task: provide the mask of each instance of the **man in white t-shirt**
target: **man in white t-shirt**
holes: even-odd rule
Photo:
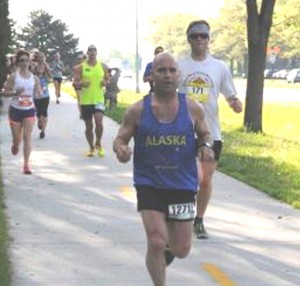
[[[222,146],[222,141],[219,118],[218,101],[219,94],[222,93],[230,106],[236,114],[242,112],[242,103],[236,96],[236,91],[229,68],[221,61],[208,54],[208,48],[210,37],[210,25],[204,20],[190,22],[186,32],[187,38],[191,48],[191,54],[187,58],[178,61],[181,75],[179,91],[188,95],[200,102],[203,107],[206,119],[214,142],[211,147],[208,143],[202,148],[213,148],[215,155],[215,160],[212,162],[199,162],[199,180],[200,189],[197,196],[197,211],[194,223],[194,232],[197,238],[208,238],[208,235],[204,227],[203,220],[204,215],[211,197],[212,189],[212,177],[220,157]]]

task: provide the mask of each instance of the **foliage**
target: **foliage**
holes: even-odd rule
[[[37,10],[31,12],[29,17],[30,21],[26,26],[22,28],[20,33],[17,34],[17,42],[19,43],[20,47],[29,50],[37,49],[45,54],[48,61],[52,61],[54,55],[57,51],[61,54],[61,58],[65,65],[69,68],[69,73],[77,57],[80,52],[77,49],[79,38],[74,38],[74,34],[68,33],[68,29],[67,25],[60,20],[54,20],[53,17],[46,12],[42,10]]]
[[[281,0],[277,2],[275,7],[273,21],[272,32],[270,35],[270,47],[279,47],[280,49],[279,57],[284,58],[300,57],[300,51],[299,47],[300,37],[300,2],[297,0]]]
[[[217,57],[229,62],[234,60],[234,68],[241,72],[247,73],[247,59],[248,49],[246,20],[247,22],[247,14],[246,5],[244,0],[224,0],[224,5],[220,12],[220,16],[217,18],[208,19],[212,29],[210,52]],[[286,59],[300,56],[300,49],[298,48],[300,39],[300,4],[299,0],[277,0],[274,10],[273,23],[271,27],[268,48],[280,47],[280,51],[277,56],[281,59]],[[188,48],[185,36],[185,30],[189,22],[199,17],[194,15],[169,14],[152,18],[152,30],[148,39],[153,45],[161,44],[176,55],[187,53]],[[260,5],[262,1],[257,1]]]
[[[9,15],[8,8],[8,0],[0,0],[0,52],[0,89],[5,81],[7,72],[6,65],[6,55],[8,52],[8,44],[9,46],[11,40],[10,35],[10,21],[8,15]]]
[[[158,16],[152,19],[152,23],[153,29],[152,35],[148,38],[154,43],[155,46],[163,46],[167,50],[177,56],[183,55],[188,53],[189,49],[187,44],[186,33],[186,29],[189,23],[193,20],[197,20],[199,18],[195,15],[183,14],[171,14],[167,15]]]
[[[228,61],[232,59],[236,59],[234,60],[241,63],[244,61],[244,57],[247,52],[247,48],[246,21],[246,8],[245,3],[239,0],[225,0],[224,5],[220,13],[220,17],[212,20],[211,24],[212,28],[211,45],[210,45],[212,54],[213,54],[217,57]]]

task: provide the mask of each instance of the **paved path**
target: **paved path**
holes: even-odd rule
[[[33,175],[27,177],[21,173],[22,161],[21,154],[15,157],[10,154],[11,138],[6,119],[7,114],[2,112],[0,130],[2,169],[4,180],[6,209],[9,221],[11,240],[10,254],[14,271],[12,286],[152,286],[144,264],[144,257],[146,248],[145,237],[139,215],[136,211],[134,194],[132,188],[132,164],[119,164],[112,152],[111,144],[118,127],[112,120],[105,118],[104,146],[108,154],[103,158],[88,158],[83,155],[87,148],[84,136],[83,122],[79,120],[76,104],[69,96],[63,95],[60,105],[56,105],[52,99],[50,106],[49,123],[45,139],[39,139],[37,127],[34,131],[32,162]],[[183,260],[176,260],[168,269],[168,286],[217,286],[300,286],[300,212],[272,199],[256,190],[220,173],[216,173],[214,180],[214,195],[207,214],[206,224],[211,237],[209,240],[194,240],[190,256]]]

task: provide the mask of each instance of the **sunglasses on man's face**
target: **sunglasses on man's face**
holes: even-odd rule
[[[89,47],[88,52],[95,51],[97,50],[94,48],[90,48]]]
[[[162,68],[158,68],[156,71],[158,72],[156,73],[165,74],[168,72],[173,74],[177,72],[177,69],[174,67],[175,68],[171,67],[172,68],[160,67]]]
[[[205,39],[209,38],[209,35],[205,33],[194,33],[196,34],[191,34],[189,37],[190,39],[195,40],[199,38],[200,37],[201,39]]]
[[[24,62],[29,62],[29,59],[25,58],[21,58],[20,57],[19,62],[23,63]]]

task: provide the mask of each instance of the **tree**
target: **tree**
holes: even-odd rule
[[[8,0],[0,0],[0,40],[1,38],[0,45],[0,87],[1,89],[6,79],[7,72],[6,65],[6,56],[9,50],[9,45],[11,40],[10,35],[10,23],[8,7]]]
[[[183,55],[188,53],[189,49],[187,45],[186,33],[186,29],[191,21],[199,18],[195,15],[185,14],[170,14],[166,15],[158,16],[152,19],[153,31],[149,39],[155,46],[163,46],[165,50],[167,50],[177,56]]]
[[[282,0],[275,4],[274,12],[272,30],[270,34],[269,45],[269,49],[276,48],[280,50],[278,54],[279,58],[292,61],[295,58],[299,58],[300,56],[299,41],[300,43],[300,4],[299,0]],[[293,63],[291,63],[289,68],[294,68]]]
[[[220,12],[220,17],[211,20],[211,27],[212,27],[210,51],[216,57],[231,63],[232,67],[231,68],[232,72],[236,69],[240,73],[246,73],[247,69],[245,59],[247,52],[247,45],[246,24],[245,26],[246,18],[246,10],[245,3],[240,0],[231,0],[225,2],[223,7]]]
[[[48,61],[52,59],[55,53],[58,52],[61,54],[61,57],[67,67],[71,68],[80,52],[77,50],[78,42],[78,38],[74,38],[74,34],[68,33],[68,29],[67,25],[59,20],[53,20],[53,16],[42,10],[37,10],[31,12],[29,17],[30,21],[27,26],[22,28],[20,33],[17,34],[17,41],[21,47],[30,50],[36,49],[44,53]]]
[[[246,0],[247,10],[247,27],[248,49],[249,56],[248,75],[246,94],[245,112],[244,119],[244,126],[248,132],[262,132],[262,115],[263,99],[264,77],[264,73],[266,58],[266,53],[269,35],[272,22],[272,16],[276,0],[262,0],[259,14],[258,9],[258,5],[256,0]]]

